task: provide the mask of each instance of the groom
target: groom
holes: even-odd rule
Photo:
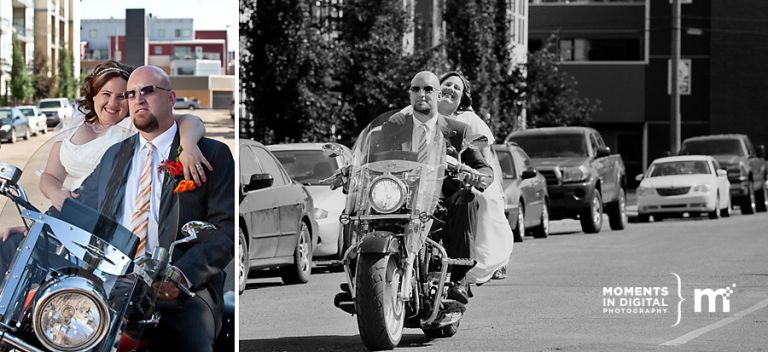
[[[221,327],[223,302],[224,269],[234,256],[234,161],[228,147],[220,142],[206,138],[200,139],[198,146],[206,159],[212,162],[213,171],[206,173],[207,182],[191,191],[179,193],[176,207],[171,201],[177,181],[168,173],[158,171],[163,160],[175,160],[180,139],[177,126],[173,118],[175,94],[170,85],[170,80],[163,70],[153,66],[142,66],[133,71],[128,81],[128,89],[125,94],[138,134],[110,147],[95,170],[84,182],[78,192],[83,203],[113,217],[140,238],[138,253],[151,253],[156,246],[169,247],[179,233],[179,226],[191,220],[206,221],[216,226],[214,233],[204,234],[207,239],[177,248],[172,259],[183,285],[196,294],[191,298],[172,283],[164,283],[157,286],[161,319],[157,336],[150,350],[211,351],[216,335]]]

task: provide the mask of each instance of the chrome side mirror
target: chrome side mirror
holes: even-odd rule
[[[325,156],[332,158],[340,156],[343,158],[343,166],[347,165],[351,162],[352,158],[352,154],[346,149],[341,145],[337,143],[325,143],[321,148]]]
[[[644,175],[642,174],[638,174],[637,176],[636,174],[635,180],[637,181],[641,181],[644,177]]]
[[[463,145],[462,152],[468,148],[471,147],[479,149],[482,149],[488,146],[489,142],[487,136],[480,134],[474,134],[466,137],[463,141]]]

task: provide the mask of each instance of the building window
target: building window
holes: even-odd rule
[[[192,52],[190,47],[174,47],[174,56],[179,59],[192,59]]]
[[[159,55],[162,54],[163,51],[161,46],[155,46],[154,49],[154,53],[155,55]]]
[[[642,53],[642,40],[638,38],[570,38],[566,39],[561,39],[559,45],[560,57],[562,61],[638,61],[643,60]]]
[[[191,30],[189,29],[176,29],[175,32],[175,36],[176,38],[191,37]]]
[[[88,34],[90,39],[96,39],[97,37],[97,29],[91,29],[87,32],[90,34]]]

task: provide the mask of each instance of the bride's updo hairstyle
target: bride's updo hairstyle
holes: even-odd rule
[[[78,110],[84,114],[84,120],[89,123],[96,121],[97,117],[94,107],[94,103],[93,98],[107,82],[113,78],[121,78],[127,81],[134,68],[111,60],[100,64],[95,67],[92,73],[86,76],[83,81],[81,92],[82,100],[78,102]]]

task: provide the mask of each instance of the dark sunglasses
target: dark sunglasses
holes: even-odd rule
[[[124,92],[124,99],[132,100],[136,98],[137,94],[141,96],[141,97],[145,97],[155,92],[156,89],[167,91],[171,92],[171,89],[161,87],[154,85],[148,85],[136,90],[131,90]]]
[[[426,86],[422,87],[416,86],[411,86],[409,90],[410,90],[410,92],[418,94],[419,92],[423,90],[425,94],[430,94],[436,91],[437,91],[437,89],[431,86]]]

